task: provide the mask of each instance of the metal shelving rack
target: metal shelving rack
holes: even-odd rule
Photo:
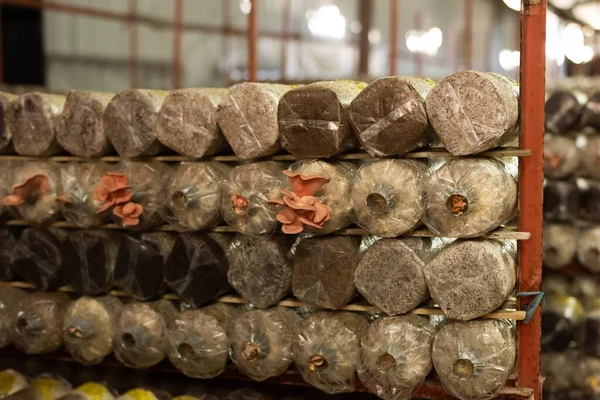
[[[486,156],[520,156],[519,193],[519,217],[518,228],[491,233],[498,238],[519,238],[518,273],[518,292],[539,292],[541,288],[542,262],[542,231],[543,153],[545,68],[545,35],[547,0],[522,0],[522,8],[520,16],[521,36],[520,100],[521,138],[519,149],[504,149],[487,152]],[[256,80],[258,67],[257,42],[258,38],[257,19],[259,0],[251,0],[252,7],[248,17],[248,26],[246,31],[224,26],[220,28],[182,23],[182,0],[174,0],[174,20],[159,20],[136,15],[137,0],[129,0],[129,13],[122,14],[90,7],[69,6],[48,0],[0,0],[0,4],[42,9],[120,21],[130,26],[130,64],[131,86],[137,86],[137,35],[135,27],[139,24],[146,24],[173,29],[173,88],[179,87],[181,72],[181,36],[183,30],[193,30],[229,36],[246,36],[248,41],[248,75],[251,80]],[[541,400],[542,380],[540,373],[541,311],[537,309],[528,323],[523,322],[524,310],[532,298],[524,296],[516,299],[516,311],[510,311],[510,318],[517,320],[517,353],[516,370],[499,394],[505,398]],[[396,74],[398,29],[397,22],[398,0],[389,0],[391,23],[390,74]],[[449,398],[438,382],[427,381],[416,397],[428,399],[440,399]],[[471,33],[467,36],[467,55],[472,58],[472,0],[465,0],[466,30]],[[275,383],[298,385],[306,385],[295,370],[291,370],[281,376],[270,380]],[[300,36],[288,33],[261,32],[260,36],[281,38],[285,42],[289,40],[302,40]],[[407,156],[413,158],[444,156],[443,152],[414,152]],[[236,369],[228,369],[223,376],[227,378],[247,379]],[[42,356],[40,357],[66,361],[72,360],[63,353]],[[176,372],[174,367],[161,363],[155,369],[160,372]],[[185,159],[178,156],[163,156],[154,159],[162,161],[181,161]],[[78,161],[77,157],[53,157],[58,162]],[[364,153],[343,156],[348,159],[359,159],[367,157]],[[111,368],[124,367],[110,358],[106,365]],[[239,298],[228,296],[220,300],[226,302],[241,302]],[[236,161],[228,155],[213,158],[220,161]],[[284,300],[285,306],[302,306],[291,300]],[[365,311],[368,306],[352,305],[358,311]],[[21,221],[12,221],[10,225],[20,226],[27,225]],[[103,161],[116,162],[119,157],[106,157]],[[291,157],[285,155],[272,157],[279,160],[287,160]],[[0,83],[2,80],[2,60],[0,56]],[[348,229],[344,234],[361,234]],[[57,223],[61,227],[70,228],[69,224]],[[217,231],[227,231],[227,227],[218,227]],[[494,315],[495,318],[506,318],[506,315]],[[422,308],[421,313],[431,312],[426,308]]]

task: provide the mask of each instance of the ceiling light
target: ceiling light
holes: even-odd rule
[[[313,36],[326,38],[341,39],[345,36],[346,24],[346,19],[342,16],[338,7],[334,5],[326,5],[321,7],[317,10],[306,14],[308,21],[308,27]]]
[[[600,3],[583,3],[574,7],[572,11],[575,17],[589,25],[596,30],[600,30]]]
[[[507,6],[513,10],[518,11],[520,11],[521,7],[521,0],[504,0],[504,2]]]

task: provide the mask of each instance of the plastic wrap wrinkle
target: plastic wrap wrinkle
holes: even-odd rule
[[[384,399],[403,400],[412,399],[432,368],[431,349],[435,334],[435,329],[425,317],[410,314],[396,317],[382,317],[372,323],[361,344],[361,362],[358,368],[358,375],[361,381],[371,392]]]
[[[293,353],[292,346],[300,318],[292,309],[281,307],[277,307],[265,310],[251,310],[244,312],[229,322],[228,327],[228,334],[230,342],[230,355],[232,360],[244,374],[257,381],[261,381],[280,375],[286,371],[293,361]]]
[[[441,327],[434,340],[432,352],[433,363],[437,373],[447,393],[462,400],[486,400],[496,397],[499,391],[504,385],[514,366],[516,349],[513,329],[505,320],[480,320],[467,322],[453,322]]]
[[[85,365],[95,365],[101,363],[106,356],[112,353],[112,345],[117,315],[123,306],[118,298],[110,296],[93,298],[84,296],[69,303],[62,321],[64,345],[74,359]]]

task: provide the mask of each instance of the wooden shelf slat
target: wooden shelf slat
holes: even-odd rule
[[[525,316],[525,311],[520,311],[515,309],[515,298],[510,298],[500,309],[481,317],[488,319],[501,319],[524,320]],[[430,302],[411,311],[413,314],[430,316],[435,315],[443,316],[444,312],[438,307]],[[381,312],[380,309],[369,304],[347,304],[337,310],[360,312]],[[294,298],[288,298],[279,302],[277,305],[291,308],[312,307],[311,305]],[[235,295],[229,295],[219,298],[216,302],[232,304],[250,304],[247,300]],[[32,290],[36,290],[35,286],[27,282],[16,281],[10,282],[6,282],[0,281],[0,286],[8,286],[21,289]],[[125,292],[118,290],[110,290],[107,295],[118,297],[132,297]],[[56,290],[61,292],[76,293],[70,286],[61,286]],[[175,301],[180,300],[178,296],[174,294],[165,294],[161,298]]]
[[[0,155],[0,161],[31,160],[51,160],[57,162],[67,162],[100,161],[114,163],[124,159],[119,156],[107,156],[92,160],[76,156],[64,155],[49,157],[36,157],[13,155]],[[241,160],[237,157],[233,155],[222,155],[198,159],[177,155],[162,155],[164,156],[144,157],[138,158],[135,160],[169,162],[196,161],[244,162],[248,160]],[[531,150],[510,147],[506,147],[484,152],[466,157],[473,157],[477,156],[484,157],[525,157],[531,155]],[[426,149],[410,152],[396,158],[420,159],[423,158],[465,158],[454,156],[443,149]],[[378,157],[374,157],[365,152],[350,153],[337,155],[332,159],[347,160],[379,160],[384,158]],[[295,157],[289,154],[282,154],[263,158],[260,160],[289,161],[296,161]]]
[[[47,224],[39,225],[23,220],[9,220],[0,225],[25,227],[34,226],[39,226],[70,229],[102,229],[125,230],[127,229],[117,224],[105,224],[88,228],[82,228],[68,221],[57,221]],[[510,240],[527,240],[531,235],[527,232],[521,232],[513,226],[499,228],[482,236],[491,239]],[[349,236],[356,236],[373,235],[366,230],[359,228],[345,228],[332,233],[336,235]],[[420,229],[401,235],[401,237],[443,237],[427,229]],[[208,230],[212,232],[229,233],[236,233],[235,229],[226,225],[221,225]],[[174,226],[164,225],[153,229],[156,231],[170,231],[174,232],[179,231]]]

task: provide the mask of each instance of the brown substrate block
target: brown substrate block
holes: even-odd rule
[[[241,296],[259,308],[266,308],[275,304],[291,291],[293,267],[288,255],[290,248],[287,238],[279,236],[255,238],[238,234],[233,241],[228,252],[229,267],[228,274],[229,283]]]
[[[496,397],[499,390],[503,387],[514,367],[516,350],[513,329],[510,322],[502,320],[481,320],[465,322],[453,322],[441,327],[434,340],[432,351],[432,358],[435,369],[447,393],[462,400],[489,399]]]
[[[583,136],[579,143],[579,147],[581,160],[581,165],[585,176],[595,179],[600,180],[600,134],[592,134],[594,135]]]
[[[231,347],[231,359],[244,374],[257,381],[263,381],[269,378],[278,376],[285,372],[293,361],[292,347],[300,318],[292,308],[276,307],[265,310],[254,310],[246,311],[230,321],[228,325],[228,334]]]
[[[14,149],[18,154],[26,156],[50,156],[58,153],[62,150],[57,141],[56,135],[59,128],[61,115],[65,102],[65,96],[50,94],[32,92],[19,95],[11,104],[8,121],[12,131],[12,141]]]
[[[569,265],[574,261],[577,250],[579,232],[576,228],[570,225],[548,223],[544,225],[543,234],[543,266],[555,270],[559,270]]]
[[[316,306],[334,309],[341,307],[350,301],[357,293],[354,283],[354,273],[360,260],[359,244],[355,237],[347,236],[328,236],[324,237],[304,238],[297,247],[293,259],[293,276],[292,285],[294,296],[303,301]]]
[[[220,153],[228,148],[227,143],[217,124],[217,106],[227,93],[227,89],[215,88],[193,88],[176,90],[169,93],[165,99],[160,110],[156,127],[156,136],[162,144],[181,155],[193,158],[200,158]]]
[[[168,92],[157,90],[131,89],[119,93],[108,103],[103,115],[103,123],[105,133],[120,156],[130,158],[145,156],[154,156],[164,150],[164,146],[158,141],[156,126],[160,109]]]
[[[132,368],[147,368],[156,364],[164,359],[168,344],[167,331],[169,322],[167,319],[174,316],[163,316],[156,306],[157,303],[143,303],[133,302],[123,307],[116,320],[113,339],[113,348],[116,358],[125,365]]]
[[[580,192],[575,182],[567,181],[548,180],[544,181],[543,204],[544,221],[571,223],[577,220],[580,212]]]
[[[583,106],[586,100],[584,94],[561,90],[555,92],[546,100],[545,107],[545,128],[547,132],[560,134],[564,134],[576,128],[579,122]]]
[[[114,273],[114,282],[117,287],[141,301],[145,301],[156,297],[163,293],[165,288],[163,281],[163,271],[165,262],[170,253],[176,238],[167,232],[154,232],[141,235],[121,235],[119,247]]]
[[[283,95],[278,105],[278,121],[282,147],[297,158],[327,158],[354,148],[358,146],[357,140],[352,131],[349,120],[348,113],[351,103],[361,91],[366,87],[366,83],[342,80],[318,82],[296,88]]]
[[[588,101],[584,107],[581,113],[580,125],[583,127],[592,127],[596,129],[596,130],[600,130],[600,92],[596,92],[589,97]]]
[[[112,146],[109,141],[105,132],[103,121],[103,114],[108,104],[115,95],[111,93],[95,92],[79,90],[70,90],[67,95],[60,126],[56,134],[58,142],[63,149],[76,156],[87,158],[94,158],[103,156],[107,154],[112,150]]]
[[[28,282],[32,284],[37,288],[43,290],[51,290],[56,288],[63,283],[63,271],[62,242],[66,237],[66,233],[57,229],[27,228],[22,233],[15,246],[11,262],[14,272]]]
[[[246,82],[232,86],[217,108],[217,121],[227,141],[238,158],[246,160],[271,155],[280,151],[281,147],[279,141],[280,133],[277,120],[277,108],[282,95],[292,88],[286,85]]]
[[[61,191],[61,182],[60,165],[52,162],[45,162],[27,161],[25,162],[18,162],[11,165],[14,170],[10,174],[10,193],[2,198],[3,204],[23,219],[38,224],[56,217],[60,210],[59,204],[56,200]]]
[[[351,194],[351,199],[356,223],[374,235],[386,237],[394,237],[410,231],[419,225],[423,212],[422,194],[426,176],[426,164],[410,160],[384,160],[365,164],[360,167],[353,180]]]
[[[36,354],[49,353],[58,349],[63,344],[62,335],[62,322],[69,300],[68,295],[62,292],[53,292],[49,293],[39,292],[32,292],[24,296],[16,310],[15,319],[15,324],[10,334],[11,342],[20,350],[28,354]]]
[[[0,348],[4,348],[10,344],[11,330],[15,328],[16,319],[20,304],[21,301],[26,297],[26,293],[18,289],[6,286],[2,286],[0,289]]]
[[[16,242],[14,232],[10,228],[6,227],[2,227],[0,230],[0,281],[11,281],[15,279],[15,274],[13,269],[11,263],[12,256]]]
[[[437,83],[427,96],[426,101],[426,109],[429,122],[449,152],[456,156],[475,154],[501,145],[514,139],[518,131],[519,109],[519,91],[518,84],[509,78],[497,74],[472,71],[462,71],[451,74]]]
[[[516,243],[507,241],[503,242],[490,240],[467,240],[453,242],[445,248],[430,262],[425,266],[424,273],[431,296],[449,318],[467,320],[483,316],[499,308],[514,290],[516,281],[516,270],[515,265]]]
[[[543,352],[561,352],[574,345],[580,345],[583,321],[585,317],[585,312],[583,307],[579,300],[573,297],[557,295],[547,296],[547,305],[542,314],[542,335],[541,340]]]
[[[106,356],[112,353],[112,347],[116,318],[122,307],[122,302],[115,296],[97,297],[91,297],[83,296],[70,303],[66,310],[62,323],[64,345],[74,359],[78,362],[87,365],[95,365],[101,363]]]
[[[231,168],[224,164],[216,162],[183,162],[175,168],[167,183],[167,193],[166,198],[167,202],[164,212],[166,221],[180,231],[201,230],[215,226],[222,221],[220,210],[221,203],[220,182],[224,181]]]
[[[369,326],[367,318],[362,314],[350,312],[340,312],[321,311],[311,314],[300,323],[293,347],[295,365],[305,381],[315,387],[329,394],[351,392],[356,389],[356,371],[361,359],[360,342],[366,333]]]
[[[482,235],[509,221],[515,215],[517,200],[517,185],[512,170],[513,165],[492,159],[480,158],[471,158],[467,159],[456,159],[445,163],[429,177],[425,184],[424,191],[424,211],[422,220],[433,232],[445,237],[474,237]]]
[[[563,179],[568,177],[574,173],[579,167],[581,156],[574,139],[566,137],[558,136],[546,135],[544,142],[544,175],[549,178],[554,179]]]
[[[382,317],[372,323],[361,343],[361,362],[358,367],[358,375],[362,383],[373,393],[383,399],[401,400],[413,398],[432,368],[431,349],[435,334],[435,330],[425,317],[409,314],[404,316],[390,317]]]
[[[16,99],[17,96],[13,94],[5,92],[0,92],[0,154],[7,153],[11,152],[12,148],[12,133],[13,129],[10,122],[9,117],[11,106],[12,101]]]
[[[62,249],[63,279],[64,283],[72,288],[79,294],[96,295],[108,292],[113,286],[113,276],[118,250],[119,239],[117,235],[108,233],[104,231],[82,230],[80,231],[70,231],[63,243]]]
[[[428,142],[428,122],[425,107],[425,98],[434,85],[433,81],[426,79],[395,76],[378,78],[368,85],[351,103],[349,114],[351,124],[355,134],[367,152],[374,156],[385,156],[400,155],[417,148],[425,146]]]
[[[583,230],[580,235],[577,245],[577,257],[580,263],[591,272],[600,272],[600,226],[596,226]]]
[[[221,214],[225,222],[241,233],[249,235],[258,235],[273,232],[278,224],[276,217],[279,208],[268,204],[268,200],[281,197],[279,190],[288,188],[288,180],[282,171],[286,168],[285,164],[269,161],[244,164],[236,167],[229,171],[226,181],[221,184]]]
[[[178,235],[173,248],[164,266],[163,274],[165,283],[178,294],[181,299],[194,307],[199,307],[206,303],[217,299],[232,289],[227,278],[229,263],[225,253],[232,237],[226,234],[212,233],[206,234],[196,233]]]
[[[429,297],[429,293],[424,274],[425,267],[441,246],[438,240],[415,238],[405,239],[380,239],[368,248],[358,265],[355,275],[354,282],[360,293],[371,303],[390,315],[404,314],[415,308]]]
[[[56,199],[63,217],[68,221],[80,227],[87,227],[96,226],[106,222],[109,214],[108,212],[99,212],[104,202],[96,198],[95,193],[96,188],[104,176],[111,168],[110,164],[98,162],[85,162],[81,163],[70,163],[62,164],[60,169],[61,177],[61,190]]]
[[[292,164],[289,168],[290,171],[301,174],[301,177],[321,177],[329,179],[329,182],[324,184],[312,194],[315,197],[331,209],[329,219],[322,225],[320,229],[306,225],[304,227],[305,232],[320,234],[327,234],[348,226],[351,222],[352,212],[352,205],[350,195],[352,178],[356,170],[353,164],[346,162],[328,162],[320,160],[304,160]]]
[[[589,221],[600,222],[600,203],[598,200],[600,197],[600,181],[595,181],[582,179],[578,179],[577,184],[580,196],[580,211],[579,216],[582,220]]]
[[[175,324],[168,332],[169,345],[166,353],[173,365],[186,375],[194,378],[211,379],[221,374],[227,365],[229,352],[229,342],[226,330],[227,321],[235,312],[234,306],[224,305],[218,307],[210,306],[205,309],[189,309],[184,311],[178,316]],[[225,311],[223,307],[233,309]],[[215,317],[215,313],[220,314]]]

